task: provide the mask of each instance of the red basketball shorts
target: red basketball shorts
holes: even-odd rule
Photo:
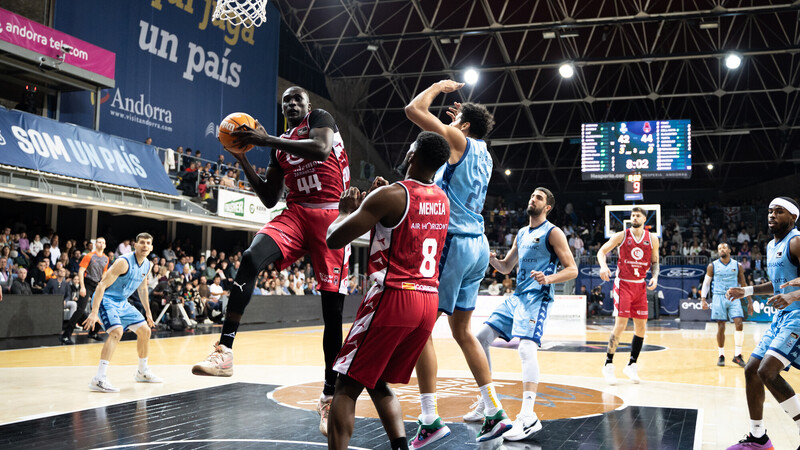
[[[614,316],[627,318],[644,319],[648,319],[648,307],[646,295],[646,284],[644,281],[640,282],[631,282],[616,278],[614,284],[613,294],[614,304]]]
[[[322,291],[346,293],[348,269],[348,262],[350,255],[350,245],[342,249],[334,250],[328,248],[325,240],[328,227],[338,216],[338,209],[322,209],[310,208],[295,204],[290,204],[283,212],[265,225],[259,232],[270,236],[280,248],[283,258],[275,263],[280,269],[286,268],[306,254],[310,254],[312,265],[318,285],[317,289]]]
[[[351,378],[368,388],[373,389],[379,380],[389,383],[398,383],[407,384],[417,361],[434,327],[438,314],[438,293],[391,289],[375,286],[368,292],[359,308],[358,313],[333,367],[334,370]]]

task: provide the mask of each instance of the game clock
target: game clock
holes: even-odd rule
[[[628,173],[637,172],[648,178],[689,178],[691,173],[691,125],[689,120],[662,120],[660,121],[638,121],[583,124],[581,136],[582,150],[582,174],[584,180],[620,178]]]
[[[625,184],[624,199],[627,201],[643,201],[642,173],[631,173],[625,175]]]

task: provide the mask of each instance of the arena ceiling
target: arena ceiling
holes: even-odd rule
[[[350,113],[386,160],[396,165],[418,129],[406,119],[402,108],[420,91],[442,78],[462,79],[465,68],[474,67],[480,71],[480,82],[455,94],[438,97],[434,105],[444,119],[444,108],[455,100],[481,102],[495,115],[497,124],[489,138],[495,161],[494,187],[524,193],[532,186],[542,184],[569,191],[616,189],[621,182],[581,181],[579,132],[581,123],[592,122],[691,118],[693,133],[693,174],[691,180],[649,182],[649,189],[668,190],[684,186],[732,190],[772,177],[797,174],[800,161],[800,1],[612,0],[573,1],[569,0],[502,1],[498,0],[379,0],[375,1],[327,0],[279,0],[275,1],[286,23],[328,79],[331,96],[343,112]],[[727,70],[723,57],[734,49],[744,58],[739,70]],[[567,60],[575,65],[575,77],[564,80],[558,73],[558,67]]]

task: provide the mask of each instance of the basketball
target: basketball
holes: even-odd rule
[[[229,151],[235,153],[244,153],[253,148],[253,144],[240,147],[235,145],[235,138],[230,133],[234,131],[242,129],[246,126],[252,129],[256,129],[256,122],[254,118],[247,113],[239,112],[229,114],[220,124],[218,131],[218,138],[223,147]]]

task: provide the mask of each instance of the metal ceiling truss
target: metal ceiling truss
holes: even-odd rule
[[[433,109],[441,115],[453,101],[479,101],[495,115],[496,125],[490,137],[497,171],[512,170],[512,175],[495,174],[495,188],[519,192],[538,184],[552,185],[556,190],[597,189],[598,183],[580,181],[580,146],[575,143],[582,122],[688,118],[692,120],[694,173],[693,186],[722,189],[753,180],[756,175],[792,170],[793,164],[784,165],[800,142],[800,75],[800,1],[600,0],[594,1],[550,0],[512,1],[408,0],[276,0],[281,16],[329,79],[363,84],[365,94],[352,109],[359,126],[391,165],[399,162],[418,129],[406,119],[402,108],[420,91],[441,78],[461,79],[464,68],[475,67],[482,73],[478,85],[436,99]],[[726,70],[722,58],[733,49],[744,58],[739,71]],[[562,79],[556,69],[566,61],[575,65],[575,77]],[[710,162],[721,169],[710,172],[703,167]],[[613,182],[604,182],[605,188],[618,186]],[[674,181],[660,182],[667,189]]]

